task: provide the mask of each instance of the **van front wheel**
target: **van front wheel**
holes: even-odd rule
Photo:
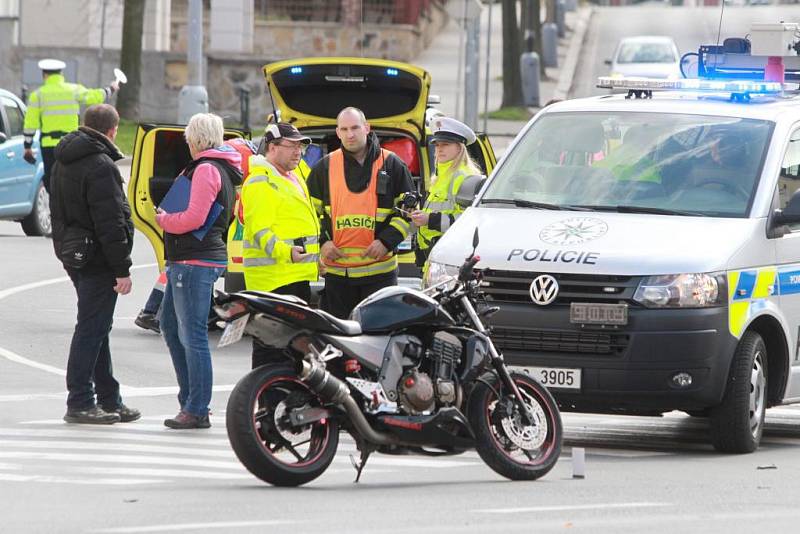
[[[767,384],[767,354],[765,345],[760,335],[748,330],[741,339],[738,345],[732,362],[725,394],[721,404],[712,409],[710,416],[712,442],[715,449],[721,452],[734,453],[750,453],[757,449],[763,432],[765,415]]]

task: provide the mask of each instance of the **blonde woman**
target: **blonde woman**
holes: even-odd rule
[[[235,186],[241,183],[241,156],[236,149],[223,144],[223,119],[213,114],[200,113],[192,116],[185,130],[185,136],[193,160],[181,173],[191,181],[188,205],[184,211],[168,213],[158,208],[156,222],[164,231],[165,257],[167,261],[167,284],[162,304],[160,326],[173,362],[179,387],[178,400],[181,408],[178,415],[163,422],[167,427],[177,429],[210,428],[208,413],[212,390],[212,365],[207,332],[207,317],[214,284],[224,270],[227,263],[226,237],[235,199]]]
[[[428,197],[422,209],[414,211],[411,215],[412,222],[418,228],[417,239],[417,262],[420,266],[425,263],[432,247],[463,212],[463,208],[456,203],[455,196],[464,179],[468,176],[483,174],[467,153],[467,146],[475,142],[477,138],[473,130],[466,125],[452,118],[443,117],[435,119],[432,125],[432,135],[429,142],[434,144],[435,154],[436,174],[432,178]]]

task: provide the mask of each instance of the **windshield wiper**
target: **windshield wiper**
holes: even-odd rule
[[[667,215],[690,216],[700,216],[705,217],[706,215],[702,213],[653,207],[630,205],[618,205],[616,206],[592,206],[591,209],[597,211],[614,211],[622,213],[642,213]]]
[[[518,207],[551,210],[564,210],[589,211],[589,209],[583,207],[568,205],[559,205],[555,204],[531,201],[517,198],[513,199],[482,199],[480,203],[489,203],[512,204]]]

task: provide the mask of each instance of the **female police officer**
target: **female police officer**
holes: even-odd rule
[[[430,141],[435,147],[436,174],[432,178],[428,197],[422,209],[412,212],[411,217],[413,224],[418,227],[417,240],[417,264],[421,266],[426,261],[432,247],[441,236],[453,223],[464,209],[455,202],[456,194],[466,176],[482,174],[480,170],[468,154],[466,146],[476,141],[476,134],[468,126],[452,118],[442,117],[434,119],[431,126],[432,134]]]

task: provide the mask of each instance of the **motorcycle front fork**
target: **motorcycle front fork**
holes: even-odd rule
[[[509,372],[505,364],[502,354],[497,351],[487,329],[478,315],[472,303],[466,295],[462,295],[461,300],[462,306],[470,318],[476,329],[487,337],[489,342],[489,348],[492,364],[502,383],[511,391],[512,395],[517,401],[518,406],[523,417],[523,422],[529,425],[533,425],[535,420],[532,413],[525,402],[523,397],[518,387],[511,377]]]

